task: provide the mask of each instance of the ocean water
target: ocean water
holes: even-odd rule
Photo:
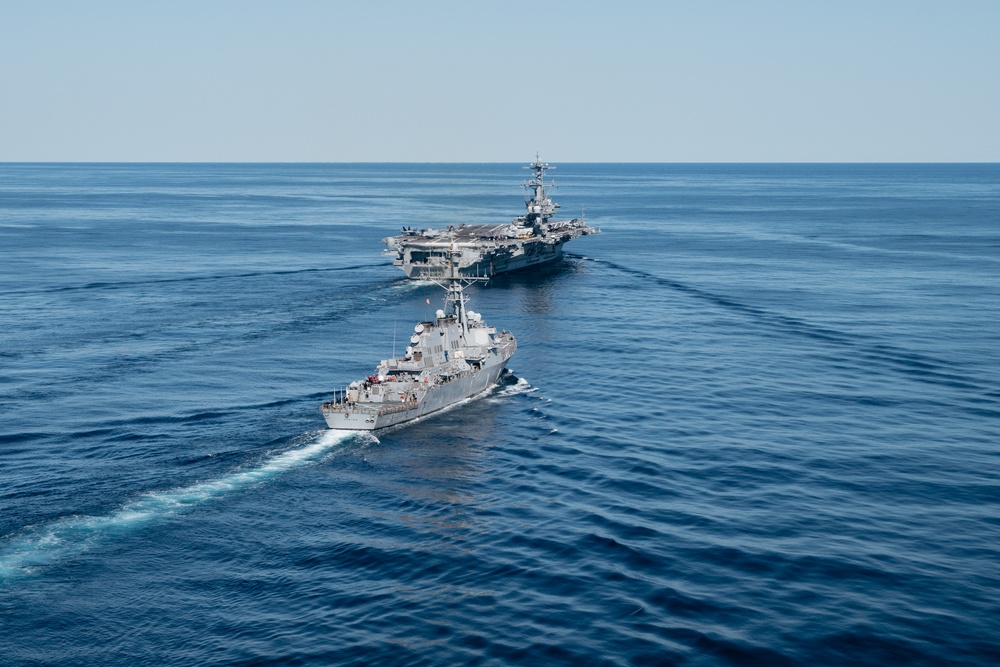
[[[557,165],[555,198],[569,217],[581,210],[604,234],[573,241],[564,264],[473,288],[471,307],[519,337],[510,375],[493,394],[440,415],[374,436],[328,432],[317,407],[336,388],[370,373],[442,297],[438,286],[406,281],[381,253],[380,239],[402,227],[505,220],[522,209],[519,165],[238,165],[0,164],[0,665],[995,665],[1000,659],[1000,165]]]

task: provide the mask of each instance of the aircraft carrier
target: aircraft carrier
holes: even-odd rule
[[[540,161],[536,155],[536,160],[525,168],[533,171],[533,178],[522,185],[532,194],[525,202],[526,212],[507,223],[480,225],[463,224],[442,229],[403,229],[399,235],[382,239],[387,246],[386,253],[394,255],[394,265],[402,269],[408,278],[426,280],[451,276],[453,269],[462,277],[489,277],[562,260],[564,243],[576,238],[601,232],[585,223],[585,219],[558,220],[553,217],[560,204],[553,203],[545,190],[556,185],[544,181],[546,171],[554,168]]]

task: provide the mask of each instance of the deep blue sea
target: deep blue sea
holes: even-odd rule
[[[675,165],[557,164],[555,198],[568,218],[581,213],[604,234],[572,241],[564,264],[471,289],[471,307],[519,338],[510,376],[492,395],[423,421],[372,436],[327,431],[318,407],[335,389],[369,374],[443,297],[437,285],[407,281],[382,253],[380,239],[401,228],[506,221],[524,209],[518,164],[2,164],[0,168],[0,665],[995,665],[1000,663],[1000,165]]]

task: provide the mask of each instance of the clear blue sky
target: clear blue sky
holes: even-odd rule
[[[559,1],[436,2],[232,1],[89,1],[7,0],[0,2],[0,161],[525,161],[537,151],[550,161],[732,162],[736,161],[1000,161],[1000,0],[821,0]]]

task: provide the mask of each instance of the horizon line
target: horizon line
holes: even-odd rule
[[[320,161],[216,160],[0,160],[1,165],[105,165],[122,164],[147,165],[207,165],[230,164],[257,165],[317,165],[340,164],[377,165],[397,164],[428,165],[468,164],[475,165],[504,164],[522,164],[523,161],[425,161],[402,160],[400,161],[370,160]],[[887,161],[870,160],[850,161],[844,160],[828,161],[629,161],[597,160],[599,161],[557,161],[552,164],[693,165],[972,165],[1000,165],[1000,160]]]

